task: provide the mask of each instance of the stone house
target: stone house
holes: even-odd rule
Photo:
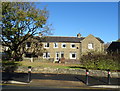
[[[43,54],[42,58],[45,59],[53,59],[55,61],[59,61],[61,58],[75,60],[79,60],[81,56],[88,53],[89,52],[94,51],[99,52],[103,52],[104,50],[104,43],[100,38],[96,37],[95,37],[92,35],[91,34],[86,37],[82,37],[81,34],[77,34],[77,36],[76,37],[72,37],[56,36],[46,36],[45,39],[41,40],[41,41],[43,45],[44,49],[46,49],[46,50]],[[40,36],[36,38],[39,40],[42,36]],[[26,45],[28,46],[29,47],[30,47],[30,43]]]

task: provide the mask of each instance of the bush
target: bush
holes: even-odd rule
[[[100,69],[104,70],[108,69],[113,70],[120,70],[120,63],[119,65],[120,54],[109,54],[95,53],[91,53],[93,54],[84,55],[81,57],[81,61],[82,65],[88,69],[88,68],[95,69]]]
[[[18,67],[19,65],[20,67],[20,64],[14,61],[8,60],[4,60],[2,63],[2,71],[9,72],[14,72]]]

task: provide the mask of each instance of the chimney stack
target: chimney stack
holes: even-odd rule
[[[77,35],[77,38],[81,38],[81,34],[79,32]]]

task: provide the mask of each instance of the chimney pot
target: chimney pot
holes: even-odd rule
[[[81,34],[79,32],[77,35],[77,38],[81,38]]]

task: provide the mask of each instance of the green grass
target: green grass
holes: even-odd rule
[[[21,61],[22,62],[18,62],[23,66],[28,67],[28,66],[37,67],[44,67],[57,68],[70,69],[68,68],[80,69],[80,65],[78,64],[68,64],[54,63],[50,63],[40,62],[36,62],[35,60],[35,62]]]
[[[56,68],[69,69],[85,69],[85,67],[79,64],[68,64],[56,63],[44,62],[36,61],[32,62],[28,61],[22,61],[18,62],[12,61],[3,61],[2,63],[7,65],[5,66],[14,66],[16,63],[18,66],[22,66],[26,67],[30,66],[35,67],[43,67],[43,68],[47,67],[52,68]],[[88,69],[92,69],[95,70],[99,68],[100,70],[99,66],[96,67],[92,67],[90,64]],[[114,70],[117,68],[113,68],[110,70]],[[102,63],[101,65],[103,66]]]

